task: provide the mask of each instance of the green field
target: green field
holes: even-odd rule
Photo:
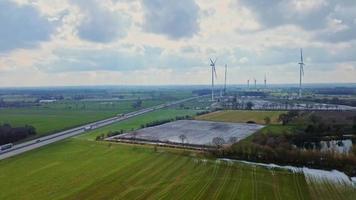
[[[96,135],[122,129],[129,130],[138,128],[141,124],[160,119],[165,119],[188,114],[192,115],[197,111],[166,109],[150,113],[69,139],[31,151],[15,157],[0,161],[0,199],[4,200],[11,199],[110,199],[249,199],[305,200],[312,199],[353,199],[356,191],[344,186],[336,186],[329,183],[307,183],[304,175],[283,170],[274,170],[243,164],[207,159],[200,153],[192,151],[188,151],[160,148],[156,151],[151,146],[139,146],[93,141]]]
[[[133,101],[99,102],[75,102],[72,101],[68,102],[62,102],[43,104],[37,107],[0,109],[0,123],[8,123],[14,126],[22,126],[27,124],[35,127],[37,132],[37,136],[41,136],[73,127],[113,116],[119,113],[126,113],[135,110],[132,106]],[[163,100],[144,100],[142,106],[143,107],[149,107],[166,102]]]
[[[230,122],[245,123],[249,121],[252,121],[259,124],[265,124],[264,118],[269,117],[271,120],[271,124],[278,124],[278,118],[280,114],[285,113],[284,111],[250,111],[234,110],[231,110],[227,111],[219,111],[200,116],[195,119],[201,120],[216,121],[226,122]]]
[[[88,140],[95,140],[96,136],[101,134],[105,134],[109,132],[110,131],[120,131],[118,130],[129,131],[133,130],[140,128],[140,125],[157,120],[162,120],[174,118],[177,116],[194,115],[200,111],[194,110],[193,110],[171,109],[163,109],[161,110],[152,112],[148,114],[143,115],[118,123],[89,132],[88,134],[83,135],[79,136]]]
[[[176,152],[164,151],[158,148],[158,152],[153,152],[152,148],[136,147],[114,144],[110,146],[104,143],[87,141],[76,138],[68,140],[9,159],[0,162],[0,199],[110,199],[114,198],[131,199],[216,199],[229,198],[252,199],[310,199],[307,185],[303,175],[280,171],[270,171],[266,169],[222,162],[218,163],[213,161],[205,163],[193,156],[185,156]]]
[[[0,162],[0,199],[132,199],[276,199],[297,199],[301,200],[314,199],[351,199],[355,191],[347,190],[343,187],[334,187],[330,184],[307,184],[302,174],[295,174],[281,170],[272,170],[240,164],[230,164],[226,162],[217,162],[213,160],[206,162],[192,154],[176,152],[160,148],[155,153],[152,148],[138,147],[117,144],[109,145],[105,143],[81,140],[80,138],[74,138]]]

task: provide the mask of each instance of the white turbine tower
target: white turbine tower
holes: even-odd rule
[[[264,80],[264,87],[267,88],[267,78],[265,73]]]
[[[215,65],[217,59],[216,58],[214,62],[210,57],[210,63],[211,61],[210,67],[211,65],[212,80],[212,84],[211,93],[212,91],[211,96],[213,102],[214,100],[214,78],[218,78],[217,77]]]
[[[299,98],[303,97],[302,96],[302,78],[304,75],[304,67],[305,65],[303,59],[303,53],[302,49],[300,50],[301,56],[301,60],[299,64],[300,66],[300,75],[299,90]]]
[[[227,88],[226,90],[227,78],[227,64],[225,64],[225,74],[224,87],[224,95],[226,95],[226,92]]]
[[[257,81],[254,77],[254,86],[256,90],[257,88]]]
[[[247,82],[247,86],[249,89],[250,85],[250,80],[248,78]]]

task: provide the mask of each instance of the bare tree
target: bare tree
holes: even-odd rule
[[[230,137],[229,139],[229,143],[232,144],[236,143],[238,140],[238,138],[236,137]]]
[[[212,139],[212,143],[218,148],[221,148],[222,146],[225,142],[225,140],[223,138],[219,137],[215,137]]]
[[[137,136],[138,135],[137,131],[132,131],[134,132],[131,132],[132,137],[131,138],[134,144],[136,142]],[[133,149],[136,150],[137,145],[133,145]]]
[[[132,139],[135,141],[137,137],[138,134],[137,131],[135,131],[131,133],[132,135]]]
[[[182,134],[178,136],[180,137],[179,138],[182,142],[184,145],[184,141],[187,139],[186,135]]]

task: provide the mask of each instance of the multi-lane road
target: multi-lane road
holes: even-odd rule
[[[197,97],[193,97],[173,102],[167,103],[152,107],[143,109],[114,117],[113,117],[84,125],[64,131],[53,134],[15,145],[11,148],[0,152],[0,160],[20,154],[52,143],[71,137],[81,134],[85,132],[107,126],[112,124],[118,122],[144,114],[157,110],[165,108],[202,97],[201,95]]]

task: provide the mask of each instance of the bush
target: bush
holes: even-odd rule
[[[98,141],[102,140],[106,137],[104,136],[106,135],[102,134],[95,137],[97,138],[94,140]]]
[[[197,116],[204,115],[210,113],[210,111],[204,111],[196,113]]]
[[[117,135],[123,134],[124,131],[122,129],[119,131],[115,131],[113,132],[111,131],[106,134],[108,136],[106,137],[111,137]]]
[[[264,118],[264,121],[266,125],[270,124],[271,120],[271,118],[267,116],[267,117]]]

